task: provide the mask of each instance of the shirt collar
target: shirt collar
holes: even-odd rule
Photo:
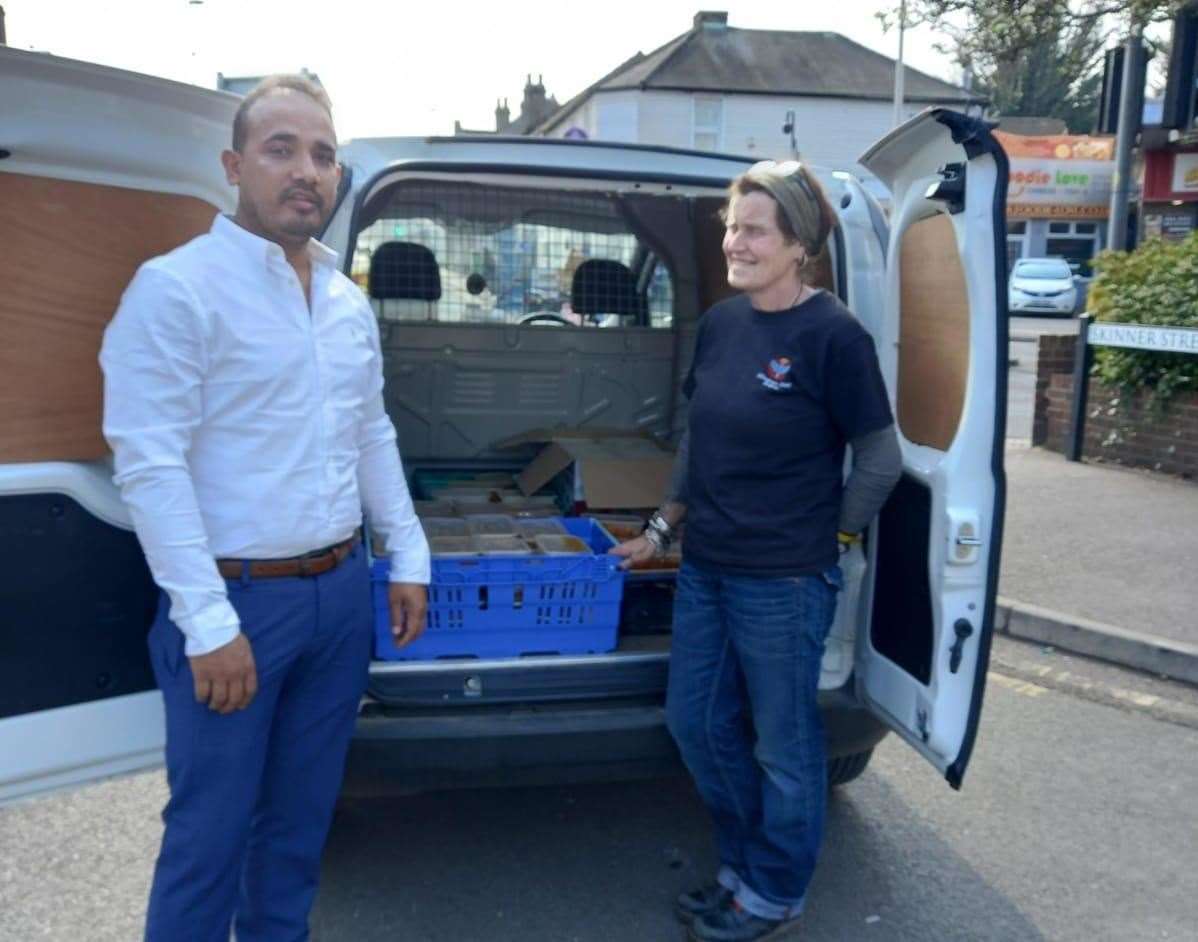
[[[210,232],[214,235],[235,246],[252,257],[261,257],[268,266],[272,259],[286,261],[282,247],[249,231],[238,224],[228,215],[221,213],[216,216]],[[340,255],[334,250],[313,238],[308,242],[307,251],[313,264],[336,267]]]

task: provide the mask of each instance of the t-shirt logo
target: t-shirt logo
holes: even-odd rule
[[[793,385],[788,379],[791,373],[792,361],[787,357],[782,356],[771,358],[764,373],[758,372],[757,377],[765,388],[775,391],[789,390]]]

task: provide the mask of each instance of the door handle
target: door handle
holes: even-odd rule
[[[954,624],[956,639],[950,650],[950,658],[949,671],[954,674],[958,672],[962,661],[964,643],[973,634],[973,625],[966,619],[962,618],[957,620]]]

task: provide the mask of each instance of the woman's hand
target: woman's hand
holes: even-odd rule
[[[657,547],[646,536],[642,535],[618,544],[609,549],[609,554],[623,557],[623,561],[619,565],[620,569],[627,570],[636,564],[642,563],[654,558],[658,553]]]

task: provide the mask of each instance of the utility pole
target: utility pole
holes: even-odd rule
[[[1115,250],[1126,250],[1128,246],[1128,204],[1130,193],[1131,157],[1137,134],[1141,124],[1143,88],[1137,88],[1135,83],[1142,78],[1142,60],[1145,53],[1142,38],[1142,23],[1137,20],[1132,22],[1124,50],[1116,142],[1116,163],[1109,214],[1108,235],[1108,248]]]
[[[904,102],[904,36],[905,30],[906,0],[902,0],[900,7],[900,14],[898,28],[898,55],[895,68],[894,85],[893,124],[895,128],[903,122]]]
[[[6,45],[5,12],[3,6],[0,6],[0,46]]]

